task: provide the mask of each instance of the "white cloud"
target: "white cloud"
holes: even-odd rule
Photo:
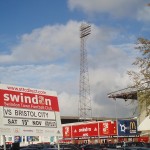
[[[67,92],[63,92],[58,95],[59,100],[60,110],[61,115],[66,116],[64,115],[74,116],[78,116],[78,101],[79,97],[78,95],[74,95],[66,93]]]
[[[121,17],[136,17],[139,11],[143,9],[148,2],[148,0],[114,0],[80,0],[68,0],[68,5],[71,10],[78,9],[88,14],[103,13],[109,14],[114,17],[120,18]],[[141,12],[147,16],[149,16],[143,11]]]
[[[12,46],[11,53],[3,55],[0,55],[0,63],[3,64],[36,64],[58,62],[64,60],[64,62],[69,61],[76,64],[79,59],[80,51],[79,53],[80,47],[80,40],[79,36],[80,36],[79,28],[82,22],[70,21],[65,25],[55,25],[51,26],[51,25],[40,28],[34,30],[29,34],[27,33],[21,36],[20,36],[18,44],[13,47]],[[90,36],[87,44],[87,48],[91,56],[92,55],[98,53],[102,53],[103,55],[109,56],[105,53],[109,52],[109,50],[115,52],[115,49],[110,50],[110,46],[106,46],[110,44],[111,44],[112,40],[118,40],[118,36],[120,39],[120,34],[118,29],[111,28],[105,27],[100,27],[93,24],[91,24],[91,28],[92,32]]]
[[[23,63],[27,64],[39,62],[49,62],[58,60],[58,59],[66,57],[66,54],[70,56],[73,52],[73,51],[79,48],[79,27],[80,23],[73,21],[69,21],[66,25],[62,25],[46,26],[45,27],[33,30],[31,34],[25,34],[20,37],[20,43],[12,48],[12,54],[0,56],[0,62],[3,63]]]
[[[137,17],[139,21],[145,21],[150,22],[150,16],[149,18],[150,14],[150,7],[146,6],[148,7],[145,6],[144,8],[138,11]]]

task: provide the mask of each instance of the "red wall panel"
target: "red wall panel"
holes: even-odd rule
[[[116,135],[117,134],[116,129],[116,122],[112,121],[106,121],[102,122],[99,122],[99,130],[100,136],[109,136]]]
[[[71,126],[64,126],[63,129],[63,138],[71,138]]]
[[[88,124],[85,123],[85,124],[76,125],[72,126],[72,136],[73,138],[78,137],[84,137],[89,136],[87,137],[92,136],[98,136],[98,123],[94,123]]]

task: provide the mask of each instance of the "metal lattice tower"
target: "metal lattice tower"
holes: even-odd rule
[[[91,27],[90,25],[86,23],[82,23],[80,27],[80,36],[81,40],[80,57],[80,80],[79,99],[79,117],[80,120],[91,120],[92,118],[92,111],[91,104],[90,89],[89,80],[88,65],[87,54],[86,45],[86,41],[88,36],[91,32]]]

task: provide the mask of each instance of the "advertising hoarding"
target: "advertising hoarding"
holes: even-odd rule
[[[136,135],[137,133],[137,120],[118,120],[118,134],[119,136],[123,136]]]
[[[112,136],[117,134],[116,129],[116,121],[101,121],[103,122],[99,122],[99,124],[100,136]]]
[[[87,137],[94,136],[98,136],[98,123],[84,123],[86,124],[74,125],[72,127],[72,136],[73,138],[78,137]]]
[[[14,141],[15,143],[20,142],[22,141],[21,136],[14,136]]]
[[[60,115],[58,102],[57,95],[55,91],[51,91],[45,90],[22,87],[12,85],[0,84],[0,134],[5,135],[23,135],[46,136],[61,136],[62,134],[62,129],[60,119]]]
[[[71,127],[72,126],[63,126],[63,137],[66,138],[71,138],[71,132],[72,134]]]

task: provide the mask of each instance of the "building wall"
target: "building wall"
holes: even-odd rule
[[[138,94],[138,111],[139,109],[138,123],[139,125],[149,114],[150,116],[148,108],[150,105],[150,93],[149,95],[150,90],[146,91],[139,91]]]

